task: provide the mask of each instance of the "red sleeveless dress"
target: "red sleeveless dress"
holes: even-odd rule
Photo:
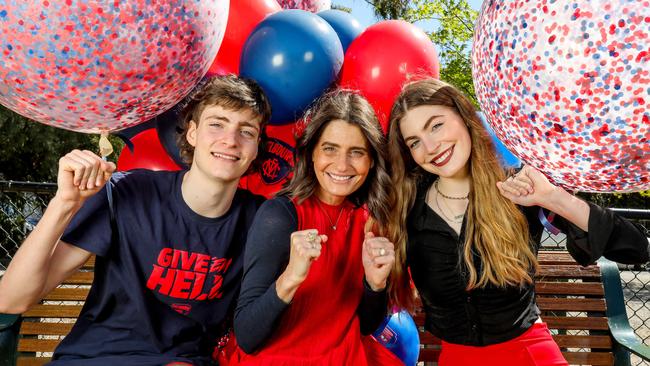
[[[299,287],[290,306],[278,321],[278,329],[256,354],[248,355],[239,350],[230,364],[249,365],[290,366],[345,365],[363,366],[368,365],[404,365],[399,359],[370,336],[363,336],[360,331],[359,319],[356,312],[364,290],[363,285],[362,245],[364,236],[364,228],[368,215],[365,208],[356,208],[346,200],[342,206],[331,206],[318,201],[314,194],[300,205],[294,202],[298,218],[298,230],[315,228],[322,234],[328,235],[328,241],[322,245],[321,255],[312,265],[306,279]]]

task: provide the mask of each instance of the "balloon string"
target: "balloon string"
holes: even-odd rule
[[[108,161],[108,156],[113,153],[113,149],[112,145],[108,139],[108,134],[104,132],[100,135],[99,143],[99,147],[100,155],[104,161]],[[112,223],[114,219],[114,214],[112,188],[110,181],[105,184],[107,196],[111,219]]]
[[[554,221],[555,213],[551,212],[547,218],[544,213],[542,208],[540,206],[538,213],[538,217],[543,226],[551,233],[554,235],[558,235],[561,231],[556,227],[552,224],[553,219]]]

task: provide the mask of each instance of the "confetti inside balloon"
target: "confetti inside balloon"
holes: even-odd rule
[[[196,0],[192,1],[172,0],[152,2],[148,0],[81,1],[37,1],[10,0],[0,3],[0,103],[27,117],[52,126],[83,132],[115,131],[150,119],[177,103],[207,71],[219,48],[226,25],[229,5],[229,0]]]
[[[278,0],[278,2],[283,9],[297,9],[304,10],[316,13],[320,11],[331,9],[331,0]]]
[[[475,87],[481,107],[500,139],[524,161],[538,168],[557,183],[574,190],[602,192],[626,192],[650,189],[650,48],[650,0],[591,1],[587,0],[563,1],[537,0],[530,1],[488,0],[484,4],[477,23],[472,54],[472,67]]]

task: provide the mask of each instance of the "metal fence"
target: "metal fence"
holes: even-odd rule
[[[57,186],[52,183],[39,183],[0,181],[0,231],[2,235],[0,239],[0,274],[3,273],[18,247],[40,219],[47,204],[54,194]],[[645,264],[633,266],[619,265],[630,324],[644,343],[650,345],[650,262]],[[612,209],[629,219],[639,222],[647,228],[650,228],[650,210]],[[542,241],[542,246],[548,250],[556,249],[565,250],[565,237],[561,234],[555,236],[545,231]],[[632,365],[650,365],[633,356]]]
[[[55,192],[56,188],[56,184],[50,183],[39,183],[4,181],[0,181],[0,271],[4,271],[19,246],[40,219],[45,208]]]

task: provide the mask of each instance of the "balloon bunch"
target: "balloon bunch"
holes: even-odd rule
[[[405,81],[417,73],[438,77],[439,69],[435,48],[425,33],[411,24],[401,21],[380,22],[364,30],[350,13],[330,9],[328,0],[296,1],[252,0],[198,0],[191,3],[173,0],[152,8],[146,0],[128,0],[107,4],[93,2],[68,5],[56,2],[28,6],[17,0],[10,0],[0,14],[3,34],[13,34],[0,41],[3,56],[0,60],[0,103],[37,121],[81,132],[102,133],[123,130],[122,135],[130,135],[132,148],[124,151],[119,169],[138,167],[172,169],[183,167],[176,145],[179,130],[176,104],[193,89],[203,76],[234,73],[257,80],[268,96],[272,106],[269,149],[261,172],[243,180],[247,187],[270,196],[287,180],[293,162],[294,126],[308,107],[329,88],[336,86],[356,90],[367,98],[375,108],[385,131],[390,105]],[[129,130],[146,121],[157,131]],[[159,159],[153,157],[163,150],[169,155]]]
[[[299,10],[285,10],[269,15],[254,28],[244,44],[240,57],[240,74],[257,81],[269,97],[273,112],[267,133],[271,139],[269,153],[265,158],[263,171],[242,180],[242,186],[267,196],[272,196],[291,175],[284,173],[284,167],[292,165],[294,140],[290,135],[295,131],[295,124],[310,105],[328,89],[334,86],[355,90],[367,98],[373,106],[385,132],[388,127],[388,115],[393,102],[405,82],[414,75],[439,77],[439,66],[435,47],[425,33],[413,25],[403,21],[387,21],[378,23],[363,31],[358,21],[348,13],[336,10],[326,10],[316,14]],[[385,50],[387,43],[393,48],[390,53]]]

